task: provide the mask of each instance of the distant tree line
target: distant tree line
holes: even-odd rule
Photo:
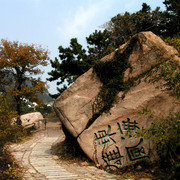
[[[125,12],[124,14],[119,14],[114,17],[108,22],[102,26],[106,29],[102,31],[96,31],[86,37],[87,45],[86,49],[83,48],[81,44],[79,44],[77,38],[72,38],[70,41],[70,45],[66,48],[59,46],[59,60],[56,56],[55,60],[51,60],[52,71],[48,73],[50,76],[49,81],[53,81],[57,80],[57,86],[58,93],[50,96],[55,98],[61,94],[67,87],[67,86],[71,84],[81,75],[95,65],[97,61],[114,50],[127,41],[135,34],[142,31],[151,31],[165,40],[169,44],[175,46],[178,50],[180,46],[179,34],[180,30],[180,0],[166,0],[163,2],[166,7],[166,11],[161,11],[159,7],[154,10],[152,10],[150,6],[145,3],[142,4],[142,9],[134,13]]]

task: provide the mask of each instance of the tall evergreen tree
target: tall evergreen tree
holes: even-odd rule
[[[151,10],[151,7],[145,3],[142,4],[142,9],[134,13],[125,12],[124,14],[119,14],[112,18],[109,22],[104,25],[105,29],[103,32],[97,30],[86,38],[87,44],[87,49],[83,49],[82,45],[78,43],[76,38],[71,39],[69,48],[64,48],[61,46],[59,46],[59,52],[60,62],[57,57],[53,62],[51,59],[51,65],[55,69],[48,73],[51,77],[47,80],[51,81],[58,80],[57,85],[64,85],[61,88],[57,87],[59,93],[54,96],[55,98],[66,89],[68,84],[69,85],[75,81],[75,79],[85,72],[94,65],[96,61],[104,56],[110,52],[115,48],[117,48],[121,45],[129,40],[133,35],[142,31],[151,31],[156,34],[164,38],[171,37],[178,34],[180,29],[180,19],[179,14],[180,4],[179,0],[166,0],[163,2],[166,6],[167,10],[162,12],[158,6],[155,10]]]
[[[88,36],[90,37],[86,37],[87,45],[88,43],[87,49],[88,47],[88,54],[90,55],[91,59],[92,57],[96,59],[94,60],[98,60],[100,59],[106,55],[110,52],[111,52],[113,47],[112,48],[111,42],[109,38],[110,36],[109,32],[105,29],[103,32],[95,30],[96,31]]]
[[[172,36],[179,34],[180,36],[180,1],[178,0],[166,0],[162,3],[164,3],[166,7],[166,36],[167,36],[174,37]]]
[[[61,88],[57,87],[58,93],[59,94],[51,95],[54,98],[60,95],[67,87],[69,85],[73,83],[77,78],[88,70],[94,65],[97,60],[101,58],[110,51],[110,48],[111,44],[109,40],[109,34],[107,30],[102,31],[104,32],[98,31],[96,30],[93,34],[89,35],[86,39],[88,45],[87,46],[87,50],[83,48],[81,44],[78,43],[77,38],[72,38],[70,41],[70,46],[66,48],[59,46],[59,55],[60,61],[56,56],[55,61],[51,60],[51,66],[55,69],[48,73],[51,77],[46,80],[53,81],[58,79],[57,86],[61,86]]]
[[[124,14],[119,14],[111,19],[109,22],[104,25],[104,26],[109,32],[111,34],[110,39],[112,40],[115,47],[118,47],[127,41],[135,34],[142,31],[151,31],[158,35],[160,35],[164,32],[162,30],[165,23],[165,17],[163,12],[161,12],[159,7],[152,11],[150,6],[145,3],[142,4],[142,9],[138,11],[135,13],[130,14],[129,12],[125,12]]]

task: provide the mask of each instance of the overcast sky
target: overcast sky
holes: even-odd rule
[[[84,45],[86,45],[85,37],[94,32],[95,29],[99,29],[104,23],[109,21],[111,18],[119,13],[123,13],[126,11],[131,12],[135,12],[141,9],[143,1],[150,5],[153,10],[158,6],[163,10],[166,8],[162,2],[165,0],[0,0],[0,39],[6,39],[12,41],[16,40],[23,43],[42,45],[43,48],[47,48],[50,52],[50,58],[54,60],[54,57],[58,57],[58,46],[61,45],[65,47],[69,46],[70,39],[74,37],[78,37],[78,42]],[[50,86],[49,91],[51,93],[56,93],[56,84],[48,82],[49,86]],[[43,81],[48,77],[47,72],[51,71],[51,65],[45,68],[45,71],[42,77]]]

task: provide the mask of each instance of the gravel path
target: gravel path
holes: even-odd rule
[[[58,156],[51,154],[51,147],[57,143],[64,140],[64,135],[62,131],[58,122],[47,122],[47,128],[35,133],[32,138],[21,143],[17,144],[12,144],[8,146],[15,160],[23,170],[23,180],[45,180],[49,179],[56,180],[56,179],[61,180],[75,180],[73,179],[80,180],[82,179],[87,180],[102,180],[107,179],[112,180],[123,179],[119,176],[113,175],[106,172],[102,170],[98,169],[94,166],[90,165],[80,166],[79,164],[75,163],[70,164],[63,161],[59,160]]]

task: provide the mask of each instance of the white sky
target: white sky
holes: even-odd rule
[[[64,48],[65,47],[69,46],[70,39],[75,37],[78,38],[78,42],[85,46],[86,44],[85,37],[94,32],[95,29],[100,29],[100,26],[109,21],[113,17],[119,13],[123,13],[126,11],[131,12],[135,12],[141,9],[143,2],[147,3],[154,10],[157,6],[161,7],[161,11],[166,8],[162,2],[165,0],[0,0],[0,39],[6,39],[12,41],[16,40],[22,43],[35,44],[42,45],[43,48],[47,48],[51,52],[50,57],[53,61],[55,57],[58,57],[58,48],[61,44]],[[51,93],[56,93],[56,82],[51,82],[53,83],[48,82],[49,86],[50,86],[49,91]],[[48,77],[47,72],[51,71],[51,66],[50,65],[44,68],[44,73],[41,78],[44,80]]]

